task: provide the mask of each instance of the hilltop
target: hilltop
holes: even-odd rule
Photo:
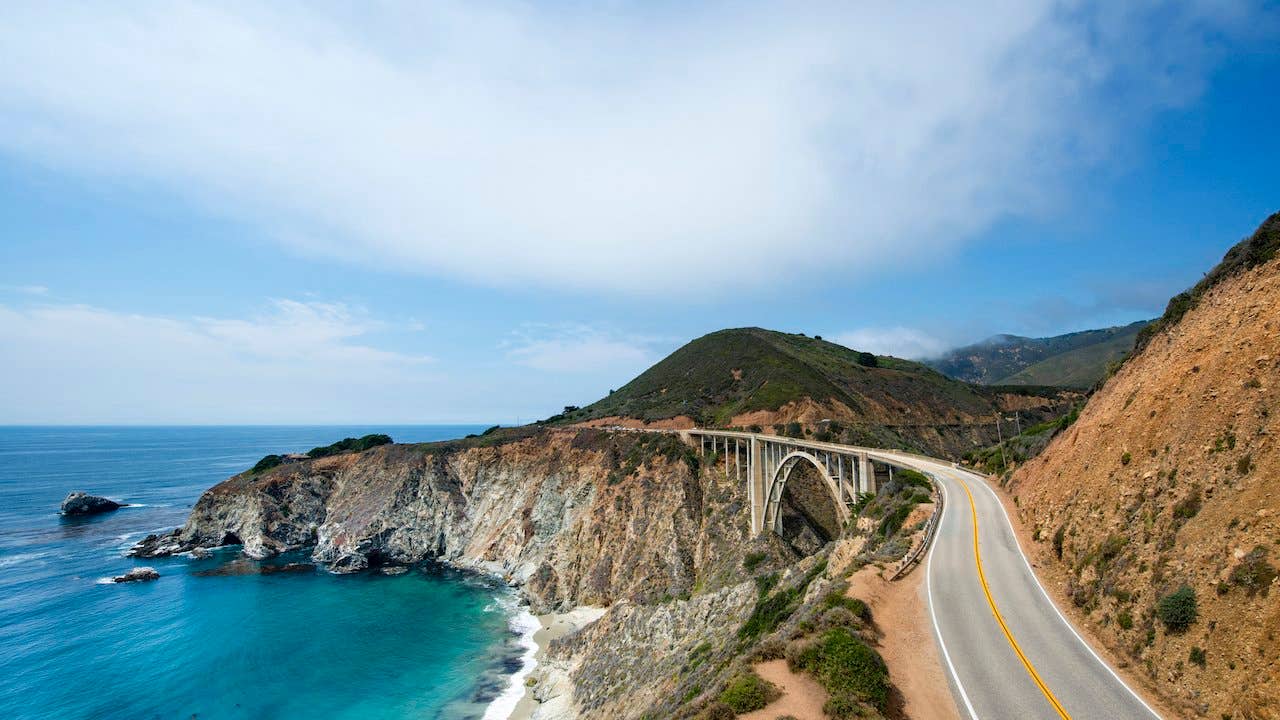
[[[1189,717],[1274,718],[1280,710],[1280,607],[1272,596],[1280,562],[1280,499],[1273,490],[1280,471],[1280,306],[1280,212],[1228,252],[1224,260],[1195,287],[1171,300],[1164,316],[1144,330],[1136,352],[1091,398],[1075,422],[1005,481],[1034,540],[1033,551],[1053,590],[1084,628]]]
[[[928,451],[938,455],[956,456],[976,445],[990,444],[996,436],[993,417],[997,411],[1019,409],[1033,423],[1063,414],[1077,396],[1052,389],[981,387],[951,379],[924,364],[855,350],[818,338],[754,328],[723,329],[693,340],[606,397],[584,408],[570,408],[549,422],[564,424],[663,424],[671,426],[758,427],[766,431],[809,434],[845,442]]]
[[[1012,335],[998,335],[978,343],[950,351],[942,357],[926,361],[929,366],[950,377],[968,382],[992,385],[1039,385],[1087,389],[1096,384],[1105,374],[1108,367],[1120,361],[1130,353],[1139,334],[1151,321],[1140,321],[1127,325],[1072,333],[1046,338],[1031,338]]]

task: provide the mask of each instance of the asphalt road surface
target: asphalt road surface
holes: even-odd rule
[[[912,457],[912,464],[936,477],[946,494],[943,516],[924,568],[931,615],[962,717],[992,719],[1152,720],[1159,717],[1087,646],[1044,593],[1021,550],[1000,501],[982,479],[941,462],[933,463]]]

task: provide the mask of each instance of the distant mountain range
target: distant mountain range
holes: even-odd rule
[[[1139,332],[1152,321],[1140,321],[1128,325],[1073,333],[1045,338],[1032,338],[1009,335],[997,335],[975,344],[953,350],[942,357],[925,361],[929,366],[950,377],[968,382],[987,385],[1020,385],[1053,386],[1084,389],[1092,387],[1105,375],[1109,364],[1121,360],[1131,352]]]

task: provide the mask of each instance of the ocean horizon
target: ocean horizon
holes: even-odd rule
[[[425,442],[464,437],[489,425],[0,425],[0,703],[9,718],[264,718],[310,716],[352,719],[502,717],[518,695],[510,679],[529,664],[527,621],[514,591],[493,580],[428,564],[396,577],[373,573],[339,577],[311,564],[305,552],[259,562],[243,558],[236,547],[219,550],[207,558],[181,557],[141,561],[124,556],[129,547],[147,534],[180,526],[201,492],[270,454],[301,452],[348,437],[385,432],[397,442]],[[129,503],[129,507],[83,519],[60,516],[58,503],[74,489]],[[155,567],[162,576],[155,582],[116,584],[110,579],[140,565]]]

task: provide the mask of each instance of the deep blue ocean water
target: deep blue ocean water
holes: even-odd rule
[[[11,719],[270,718],[461,718],[478,716],[520,663],[509,625],[513,604],[509,592],[478,579],[440,570],[418,569],[397,577],[372,574],[339,577],[325,572],[225,574],[229,569],[261,570],[228,548],[203,561],[186,558],[134,561],[123,552],[145,534],[181,525],[200,492],[269,453],[302,451],[349,436],[384,431],[399,442],[456,438],[479,429],[469,426],[277,427],[118,427],[40,428],[0,427],[0,717]],[[141,505],[86,519],[68,519],[57,514],[60,500],[73,489]],[[143,564],[155,566],[163,577],[151,583],[109,584],[101,581]]]

